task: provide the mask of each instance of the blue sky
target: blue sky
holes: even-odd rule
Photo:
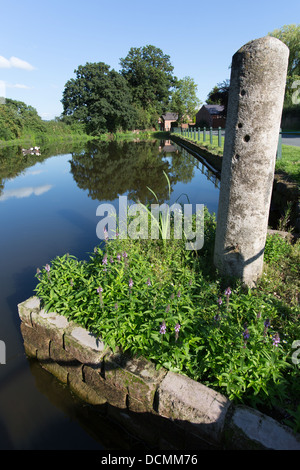
[[[232,55],[248,41],[264,36],[268,33],[287,24],[300,24],[300,0],[279,1],[275,0],[262,0],[242,1],[224,0],[185,2],[181,0],[164,1],[122,0],[107,1],[101,0],[0,0],[0,96],[3,89],[6,97],[22,101],[35,107],[42,119],[51,119],[62,114],[61,98],[65,83],[74,76],[74,70],[87,62],[104,62],[116,70],[120,70],[119,59],[125,57],[131,47],[139,47],[150,44],[158,47],[169,56],[177,77],[191,76],[197,84],[199,97],[203,103],[214,85],[230,77],[230,66]]]

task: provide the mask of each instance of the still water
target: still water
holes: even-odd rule
[[[83,260],[100,242],[95,231],[100,218],[95,215],[99,203],[108,202],[117,206],[119,196],[126,195],[129,201],[154,202],[152,194],[147,187],[152,189],[158,197],[159,201],[206,204],[210,212],[217,212],[219,192],[219,181],[201,162],[168,141],[151,140],[142,142],[104,142],[96,144],[41,146],[41,156],[23,155],[20,148],[8,148],[0,150],[0,339],[6,346],[6,364],[0,364],[0,450],[77,449],[130,449],[134,444],[108,422],[101,423],[101,433],[94,435],[84,408],[72,397],[68,390],[37,364],[27,360],[24,351],[17,305],[34,294],[36,268],[43,266],[57,256],[69,253]],[[168,175],[172,188],[170,200],[167,182],[163,172]]]

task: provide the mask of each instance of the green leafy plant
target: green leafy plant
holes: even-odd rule
[[[289,416],[288,423],[296,428],[299,424],[298,399],[300,388],[299,366],[291,361],[292,342],[300,338],[299,307],[289,305],[276,297],[268,287],[245,290],[238,282],[229,288],[212,268],[212,245],[215,231],[215,218],[205,210],[205,245],[198,255],[185,249],[185,240],[170,239],[166,245],[163,240],[106,239],[104,246],[96,247],[86,260],[81,261],[70,255],[58,257],[37,272],[36,292],[46,310],[55,311],[83,326],[100,337],[109,347],[146,357],[157,365],[188,376],[220,391],[235,402],[248,404],[270,412],[278,408],[284,408]],[[267,241],[267,260],[276,265],[278,240]],[[296,246],[284,247],[289,256],[295,252]]]

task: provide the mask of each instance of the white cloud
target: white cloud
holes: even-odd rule
[[[4,191],[2,195],[0,197],[0,202],[6,201],[6,200],[14,197],[20,199],[18,198],[23,198],[31,196],[33,194],[37,196],[41,195],[48,191],[52,188],[52,185],[43,185],[45,186],[33,187],[27,187],[15,189],[8,190]]]
[[[31,89],[33,88],[26,85],[17,83],[18,84],[12,84],[6,83],[6,88],[10,88],[25,89]]]
[[[10,68],[11,66],[11,64],[9,60],[2,56],[0,56],[0,68]]]
[[[25,70],[33,70],[36,68],[33,66],[28,62],[19,58],[13,56],[9,59],[4,58],[6,57],[0,56],[0,68],[19,68]]]

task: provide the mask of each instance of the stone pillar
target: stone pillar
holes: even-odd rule
[[[262,273],[264,249],[267,231],[270,204],[273,184],[276,155],[284,95],[289,51],[288,47],[275,37],[267,36],[247,43],[233,55],[232,62],[224,151],[222,168],[214,258],[215,265],[223,275],[241,279],[247,286],[253,286]]]

